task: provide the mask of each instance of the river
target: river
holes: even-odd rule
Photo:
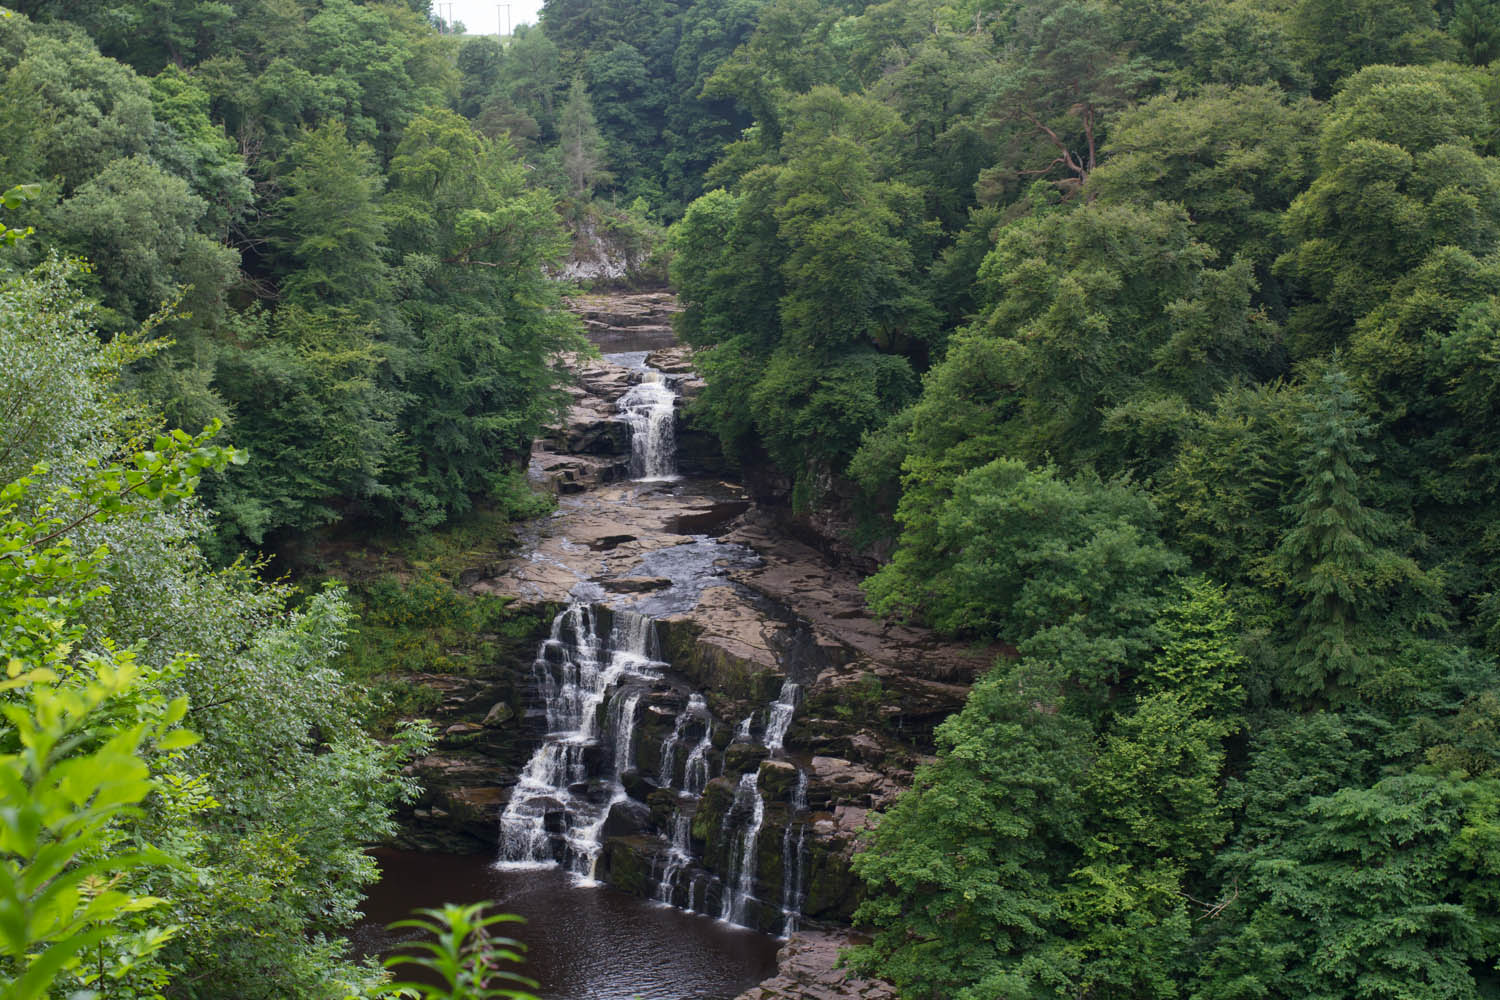
[[[604,886],[584,887],[559,869],[531,871],[501,871],[486,857],[381,850],[377,855],[384,876],[371,892],[365,907],[366,919],[350,935],[359,954],[385,953],[410,936],[385,930],[385,925],[408,916],[413,908],[491,900],[502,911],[526,917],[525,925],[505,925],[499,930],[528,944],[527,962],[516,970],[540,982],[537,994],[547,1000],[728,1000],[773,973],[778,942],[769,936],[637,898]]]
[[[584,316],[605,357],[576,360],[578,386],[566,422],[537,443],[530,471],[535,482],[559,493],[558,511],[523,527],[519,553],[480,572],[467,587],[557,614],[530,663],[495,663],[495,676],[467,681],[446,677],[440,746],[414,769],[429,791],[417,818],[458,836],[486,854],[380,852],[383,874],[353,941],[362,954],[382,953],[398,942],[382,926],[416,908],[487,899],[530,920],[514,934],[531,946],[526,969],[546,1000],[728,1000],[774,973],[781,938],[807,954],[798,987],[817,979],[828,992],[794,990],[794,996],[889,996],[878,984],[844,993],[836,927],[846,925],[859,893],[847,864],[870,812],[888,805],[930,743],[933,726],[958,706],[979,656],[969,649],[943,649],[924,634],[869,619],[855,574],[835,569],[810,547],[789,539],[738,484],[724,477],[715,442],[678,419],[680,399],[700,389],[685,351],[671,348],[667,295],[623,305],[613,301]]]

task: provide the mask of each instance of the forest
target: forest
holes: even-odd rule
[[[853,863],[866,888],[852,964],[914,1000],[1356,998],[1418,1000],[1500,996],[1500,69],[1500,2],[1481,0],[547,0],[540,22],[503,39],[454,31],[418,0],[19,0],[0,13],[0,934],[0,997],[330,998],[381,996],[382,970],[347,956],[342,936],[376,871],[364,849],[393,835],[393,809],[418,791],[400,769],[434,739],[423,725],[389,726],[390,708],[340,658],[361,627],[345,587],[301,579],[320,541],[354,531],[421,539],[481,511],[505,522],[545,511],[524,480],[530,444],[567,404],[564,352],[588,350],[561,276],[570,253],[600,234],[633,248],[681,297],[677,331],[707,383],[690,413],[741,470],[785,484],[785,503],[844,523],[873,610],[965,642],[1007,644]]]

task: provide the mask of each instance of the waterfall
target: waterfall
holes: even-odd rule
[[[690,709],[682,711],[676,718],[673,731],[662,743],[657,777],[658,787],[667,788],[675,787],[676,761],[676,750],[682,741],[687,723],[692,718]]]
[[[808,780],[806,771],[799,768],[792,801],[793,815],[789,816],[783,836],[783,895],[782,904],[783,924],[782,937],[788,937],[797,930],[802,908],[806,898],[805,877],[806,859],[805,840],[807,825],[805,821],[798,823],[795,844],[792,839],[793,817],[807,812],[807,792]]]
[[[704,727],[703,737],[690,751],[683,770],[682,788],[694,796],[701,794],[709,779],[707,753],[712,744],[712,725],[706,701],[702,694],[695,692],[690,695],[687,706],[676,718],[673,731],[662,743],[657,778],[658,786],[664,788],[676,787],[676,754],[688,733],[689,725],[700,721]]]
[[[617,409],[631,429],[631,476],[638,480],[662,480],[676,478],[675,427],[675,410],[676,394],[662,373],[651,369],[645,369],[641,380],[618,400]]]
[[[692,860],[690,845],[691,814],[683,812],[680,806],[673,814],[672,825],[673,830],[671,843],[666,859],[666,863],[658,885],[657,900],[662,903],[671,905],[676,887],[677,879],[681,872]],[[691,888],[688,901],[691,903]]]
[[[712,776],[710,770],[709,751],[712,747],[712,725],[706,725],[703,737],[690,753],[684,767],[683,790],[691,795],[697,796],[702,794]],[[689,712],[706,713],[707,709],[706,702],[703,696],[695,693],[690,697]]]
[[[616,611],[613,626],[606,636],[598,628],[599,611],[587,604],[574,604],[558,615],[533,664],[538,690],[544,700],[549,732],[524,769],[500,820],[502,867],[535,867],[562,864],[578,876],[591,880],[602,846],[601,834],[612,808],[626,797],[620,778],[631,767],[635,718],[641,695],[640,690],[613,689],[632,680],[649,682],[659,676],[653,623],[642,615]],[[589,762],[604,750],[610,753],[608,780],[590,780]],[[605,747],[600,730],[600,706],[607,706],[604,715],[610,741]],[[549,817],[560,816],[563,831],[557,836],[547,828]]]
[[[786,734],[790,726],[795,710],[800,686],[787,677],[776,701],[771,703],[768,715],[764,745],[775,755],[782,751]]]
[[[725,880],[721,919],[732,923],[744,925],[748,916],[748,905],[752,901],[756,867],[756,851],[759,834],[764,817],[764,804],[758,788],[759,768],[741,776],[733,805],[725,817],[726,833],[734,814],[749,809],[749,819],[739,837],[739,856],[730,858],[730,869]]]
[[[661,692],[668,665],[660,662],[654,620],[641,614],[576,602],[556,617],[532,664],[535,685],[549,730],[524,769],[500,818],[501,867],[563,867],[583,882],[595,881],[611,816],[628,798],[624,779],[636,766],[636,733],[652,687]],[[677,803],[650,864],[655,900],[752,927],[771,917],[769,886],[764,902],[756,896],[759,843],[766,817],[757,768],[739,776],[720,826],[724,868],[719,876],[703,871],[693,853],[691,824],[714,773],[716,723],[703,693],[691,692],[662,741],[653,776],[658,789],[677,789]],[[783,867],[780,904],[782,931],[790,934],[797,926],[806,894],[807,836],[807,773],[799,767],[791,812],[780,832]],[[765,711],[764,746],[780,759],[801,691],[788,678]],[[754,743],[757,711],[751,711],[735,726],[732,743]]]
[[[783,863],[784,867],[782,912],[783,916],[782,937],[788,937],[797,930],[805,895],[805,845],[806,823],[798,824],[795,844],[792,840],[793,824],[789,821],[783,837]]]

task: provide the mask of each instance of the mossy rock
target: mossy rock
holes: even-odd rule
[[[642,898],[650,897],[654,890],[651,875],[652,865],[660,846],[653,838],[638,836],[608,838],[605,842],[600,866],[603,879],[617,889]]]
[[[803,912],[809,918],[834,922],[849,922],[861,897],[862,885],[849,868],[848,859],[841,851],[831,850],[826,842],[809,838],[807,845],[809,852]]]
[[[643,802],[647,802],[656,789],[655,784],[638,769],[631,769],[621,774],[621,783],[629,797]]]
[[[766,759],[759,764],[758,784],[763,797],[769,801],[790,801],[794,795],[798,780],[798,767],[786,761]]]
[[[703,844],[702,860],[705,867],[711,871],[722,873],[727,870],[726,860],[728,847],[732,839],[724,829],[724,819],[733,806],[737,783],[721,777],[710,782],[704,792],[692,822],[691,832],[695,842]]]
[[[658,631],[664,659],[693,682],[694,686],[705,691],[715,714],[726,717],[733,714],[734,708],[745,705],[758,706],[769,702],[780,689],[783,678],[776,669],[731,654],[721,647],[700,640],[703,628],[691,621],[658,622]]]
[[[743,774],[755,770],[769,755],[768,749],[758,743],[732,743],[726,750],[724,769],[726,774]]]

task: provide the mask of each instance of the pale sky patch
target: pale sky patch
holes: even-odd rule
[[[433,0],[432,11],[441,18],[461,22],[469,34],[498,34],[503,27],[508,5],[511,27],[522,24],[537,24],[543,0],[513,0],[509,3],[496,3],[489,0]]]

